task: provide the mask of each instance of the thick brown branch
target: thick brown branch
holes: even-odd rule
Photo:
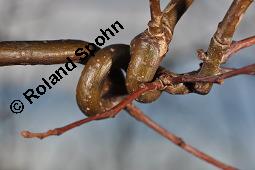
[[[222,22],[219,23],[218,28],[214,36],[220,44],[229,45],[231,44],[233,35],[245,13],[247,9],[253,1],[254,0],[234,0],[226,14]]]
[[[79,48],[85,49],[85,46],[90,43],[84,41],[78,40],[52,40],[50,41],[6,41],[0,42],[0,66],[17,65],[49,65],[66,63],[68,57],[75,62],[80,62],[80,57],[75,56],[75,51]],[[99,48],[95,50],[96,52]]]
[[[158,124],[151,119],[146,115],[139,109],[133,105],[129,104],[127,106],[127,110],[129,114],[135,118],[136,120],[140,121],[167,139],[186,151],[199,158],[200,159],[205,161],[221,169],[226,170],[237,170],[237,168],[233,167],[222,162],[200,151],[194,147],[186,143],[183,139],[179,137],[167,130],[163,128]]]
[[[225,54],[230,47],[230,45],[232,42],[232,38],[234,33],[244,14],[249,6],[252,2],[252,0],[234,0],[231,6],[228,10],[223,20],[219,24],[217,30],[211,40],[207,53],[205,53],[206,57],[204,57],[203,61],[203,65],[199,74],[200,75],[206,76],[210,76],[218,74],[220,70],[220,65],[223,61],[224,54]],[[207,94],[210,90],[213,84],[209,83],[196,83],[195,88],[196,89],[198,93]]]

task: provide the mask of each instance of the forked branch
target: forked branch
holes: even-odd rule
[[[203,64],[201,69],[198,74],[201,75],[206,76],[210,76],[214,75],[219,74],[220,70],[220,66],[224,61],[224,55],[229,49],[232,42],[232,38],[237,27],[245,13],[248,7],[249,7],[253,0],[234,0],[232,4],[228,10],[224,18],[219,24],[217,29],[214,35],[211,40],[210,44],[206,53],[204,53],[202,60],[203,60]],[[195,88],[197,92],[203,94],[207,94],[210,90],[213,84],[209,83],[195,83]]]

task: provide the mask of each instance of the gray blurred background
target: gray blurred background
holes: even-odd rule
[[[59,137],[51,137],[44,140],[30,139],[24,139],[18,134],[22,130],[42,131],[61,126],[84,117],[76,104],[75,91],[79,76],[82,70],[82,65],[73,71],[31,105],[27,104],[22,114],[14,114],[10,112],[9,105],[12,100],[22,98],[22,93],[29,88],[35,88],[41,81],[42,77],[47,77],[60,66],[9,66],[0,68],[0,170],[78,170],[82,169],[91,170],[167,170],[211,170],[215,168],[185,152],[129,116],[124,111],[115,119],[92,122],[75,129]],[[255,79],[251,76],[240,76],[228,80],[221,86],[215,85],[210,94],[203,96],[192,94],[184,96],[175,96],[163,94],[159,100],[151,104],[137,104],[144,112],[166,128],[182,137],[189,143],[225,162],[246,170],[255,170],[255,104],[254,100],[255,92]],[[106,46],[113,43],[129,43],[133,37],[144,30],[149,19],[149,9],[148,0],[135,1],[115,0],[72,0],[0,0],[0,40],[40,40],[63,39],[79,39],[93,42],[100,33],[99,28],[106,29],[117,20],[124,26],[124,30],[106,42]],[[223,17],[232,0],[216,0],[210,1],[196,0],[192,6],[177,25],[168,55],[163,62],[164,66],[179,73],[193,70],[198,68],[199,61],[197,60],[195,51],[199,48],[207,49],[210,38],[216,30],[217,24]],[[240,25],[234,37],[238,40],[255,34],[255,4],[252,4]],[[255,47],[250,47],[237,54],[228,62],[227,66],[240,67],[255,62],[254,52]],[[162,8],[166,5],[168,1],[162,0]]]

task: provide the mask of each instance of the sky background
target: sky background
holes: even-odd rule
[[[123,111],[116,119],[97,121],[81,126],[59,137],[51,137],[44,140],[30,139],[23,139],[19,134],[20,130],[42,131],[61,126],[85,117],[76,104],[75,94],[76,86],[83,66],[80,65],[50,90],[31,105],[26,104],[23,112],[17,115],[10,112],[9,107],[12,100],[22,98],[22,93],[29,88],[34,88],[41,83],[41,78],[46,78],[62,65],[53,66],[9,66],[0,68],[0,170],[78,170],[82,169],[91,170],[103,169],[108,170],[166,170],[215,170],[212,166],[188,154],[131,117]],[[253,76],[240,76],[225,81],[223,85],[215,85],[209,95],[203,96],[193,94],[178,96],[163,94],[159,100],[150,104],[137,104],[144,112],[164,127],[178,135],[194,146],[222,161],[238,167],[243,170],[251,170],[255,168],[254,158],[255,154],[255,108],[254,104],[255,88],[254,90],[255,80]],[[99,29],[106,29],[117,20],[125,27],[116,36],[107,41],[105,46],[116,43],[122,43],[129,44],[132,38],[144,30],[150,17],[148,0],[131,1],[119,0],[89,0],[0,0],[0,41],[15,40],[43,40],[66,39],[79,39],[93,42],[96,37],[101,34]],[[173,71],[180,73],[197,69],[200,61],[196,58],[196,49],[202,48],[206,50],[210,40],[217,27],[218,22],[221,21],[232,1],[228,0],[216,0],[212,1],[196,0],[177,25],[169,51],[162,65]],[[252,4],[237,30],[234,39],[238,40],[255,34],[255,6]],[[239,67],[254,63],[255,59],[254,53],[255,47],[250,47],[233,56],[226,66]],[[162,0],[162,9],[167,4],[168,0]]]

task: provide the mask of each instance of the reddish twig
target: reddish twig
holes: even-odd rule
[[[137,120],[142,122],[150,128],[154,130],[161,135],[181,148],[195,156],[202,160],[203,160],[221,169],[226,170],[236,170],[238,169],[234,167],[226,164],[202,152],[190,145],[186,143],[185,143],[183,139],[179,137],[165,129],[155,122],[149,117],[143,113],[140,109],[134,106],[135,105],[128,104],[126,108],[129,114]]]
[[[49,136],[57,135],[58,136],[74,128],[89,122],[102,119],[115,117],[121,110],[125,108],[127,104],[131,103],[133,100],[137,98],[142,94],[147,91],[153,90],[156,89],[161,89],[163,88],[163,84],[159,81],[156,81],[156,82],[145,84],[141,86],[138,90],[124,98],[120,103],[111,109],[103,113],[98,114],[94,116],[89,117],[84,119],[79,120],[65,126],[58,128],[53,129],[46,132],[40,133],[35,133],[28,131],[22,131],[21,134],[24,138],[37,138],[41,139],[45,138]]]
[[[255,36],[253,36],[242,40],[233,42],[230,47],[230,48],[226,53],[225,55],[224,53],[223,62],[226,62],[231,56],[233,54],[241,50],[241,49],[249,47],[255,44]]]
[[[237,75],[244,74],[255,74],[255,64],[251,64],[253,65],[246,66],[239,69],[233,69],[230,71],[223,73],[219,75],[203,77],[196,75],[181,75],[174,77],[171,76],[173,75],[168,75],[165,73],[160,76],[161,81],[157,81],[150,83],[144,84],[136,91],[125,98],[117,105],[111,109],[103,113],[97,114],[97,115],[80,120],[59,128],[54,129],[43,133],[34,133],[27,131],[23,131],[22,130],[21,135],[26,138],[36,138],[34,137],[41,139],[45,138],[49,136],[56,135],[58,136],[74,128],[91,121],[108,118],[113,117],[114,117],[124,108],[135,99],[145,92],[156,89],[161,89],[161,90],[171,82],[171,85],[176,83],[193,82],[202,82],[221,83],[224,79],[232,77]],[[163,81],[164,85],[162,83]]]
[[[245,74],[250,75],[254,75],[255,73],[255,64],[250,64],[252,65],[245,66],[237,69],[231,68],[223,68],[224,72],[220,74],[211,76],[203,76],[195,74],[196,75],[190,75],[189,73],[181,75],[176,76],[174,77],[170,74],[166,73],[166,72],[161,75],[160,78],[164,84],[165,86],[169,85],[181,83],[194,82],[214,83],[218,83],[219,84],[223,83],[224,79],[230,78],[235,76]],[[231,71],[226,71],[227,69]]]

